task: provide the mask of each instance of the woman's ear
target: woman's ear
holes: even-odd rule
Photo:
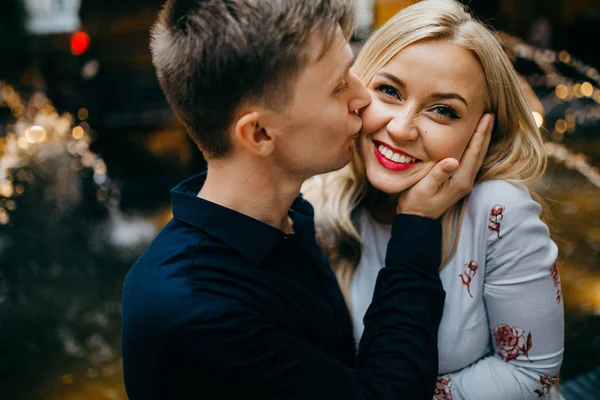
[[[275,141],[273,135],[269,134],[261,122],[262,113],[259,111],[253,111],[244,114],[236,120],[234,127],[234,140],[240,145],[255,155],[265,157],[269,155],[273,152]]]

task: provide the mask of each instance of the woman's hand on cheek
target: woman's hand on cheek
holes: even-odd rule
[[[475,132],[464,154],[460,166],[456,159],[448,158],[437,163],[427,175],[416,184],[401,194],[397,206],[397,213],[418,215],[434,219],[438,218],[453,205],[466,195],[471,192],[475,178],[484,160],[489,145],[494,124],[494,117],[490,114],[485,114],[479,122]]]

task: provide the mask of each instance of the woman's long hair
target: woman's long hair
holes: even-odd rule
[[[401,50],[414,43],[429,40],[448,40],[471,51],[479,60],[486,82],[484,98],[486,112],[495,113],[495,125],[489,149],[476,179],[476,183],[494,179],[499,179],[527,186],[539,202],[531,186],[544,174],[547,161],[544,150],[543,140],[521,86],[519,78],[498,37],[489,29],[471,16],[461,4],[453,0],[425,0],[406,8],[398,13],[370,37],[358,55],[353,70],[366,86],[376,74]],[[335,272],[347,301],[351,278],[360,259],[362,243],[357,224],[358,211],[362,209],[366,199],[377,190],[369,184],[362,161],[355,151],[349,165],[341,170],[309,180],[303,187],[303,193],[315,208],[315,219],[319,241]],[[441,269],[447,264],[456,250],[467,197],[449,209],[441,218],[443,229],[443,251]]]

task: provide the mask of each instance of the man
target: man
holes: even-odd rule
[[[441,248],[441,227],[435,218],[469,191],[480,158],[478,154],[489,139],[489,129],[480,129],[452,180],[447,179],[459,164],[454,160],[441,163],[403,198],[388,249],[387,264],[379,278],[359,355],[356,356],[349,315],[333,274],[316,243],[312,208],[297,193],[306,178],[340,168],[349,162],[352,144],[362,125],[356,112],[371,101],[366,90],[349,69],[353,58],[347,39],[354,25],[353,0],[169,0],[152,31],[153,60],[165,95],[208,161],[208,173],[188,179],[172,191],[173,217],[128,273],[123,294],[123,357],[126,389],[131,400],[198,398],[207,399],[431,399],[437,374],[437,332],[445,296],[438,276]]]

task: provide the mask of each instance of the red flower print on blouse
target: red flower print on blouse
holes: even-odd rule
[[[452,382],[448,378],[438,377],[435,389],[433,400],[453,400],[452,391]]]
[[[489,223],[488,227],[490,231],[498,233],[496,234],[499,239],[503,238],[500,235],[500,229],[501,225],[500,222],[504,217],[503,213],[505,209],[502,205],[496,205],[492,207],[490,214]]]
[[[549,393],[552,387],[552,386],[556,385],[559,381],[559,377],[557,376],[553,377],[545,376],[540,376],[540,382],[542,385],[542,389],[537,389],[534,391],[540,398]]]
[[[476,274],[478,267],[478,263],[473,260],[470,261],[470,262],[464,265],[464,277],[462,273],[458,275],[461,279],[462,283],[467,289],[468,293],[471,298],[473,298],[473,297],[470,290],[470,286],[472,279]]]
[[[561,285],[560,276],[557,263],[555,263],[551,269],[550,267],[550,272],[556,288],[556,302],[559,303],[561,302]]]
[[[526,356],[529,361],[528,353],[532,346],[532,336],[529,332],[526,337],[523,329],[516,327],[503,324],[494,328],[493,333],[498,354],[506,362],[516,359],[522,354]]]

